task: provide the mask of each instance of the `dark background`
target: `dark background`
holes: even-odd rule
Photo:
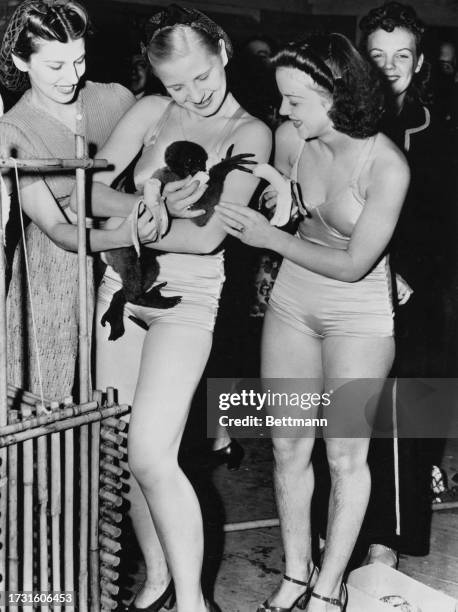
[[[180,4],[202,10],[217,21],[228,33],[237,47],[252,35],[262,33],[271,37],[280,43],[304,36],[308,32],[317,30],[338,31],[345,34],[353,41],[357,40],[358,19],[371,8],[380,4],[379,0],[203,0],[196,2],[188,0]],[[100,81],[121,81],[126,83],[128,78],[128,57],[139,51],[138,46],[143,24],[147,18],[162,6],[170,3],[164,0],[82,0],[90,13],[96,34],[89,43],[89,57],[88,74],[89,78]],[[421,18],[430,26],[429,46],[433,47],[437,38],[458,41],[458,0],[414,0],[409,3],[415,7]],[[20,0],[0,0],[0,37],[5,23]]]

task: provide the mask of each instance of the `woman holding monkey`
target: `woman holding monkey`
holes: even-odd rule
[[[220,245],[227,233],[215,214],[201,228],[189,218],[173,218],[167,235],[149,246],[160,252],[158,281],[168,283],[160,290],[163,296],[181,296],[181,302],[169,309],[152,308],[127,304],[127,311],[137,322],[125,317],[125,334],[114,343],[108,341],[108,332],[97,323],[97,385],[117,384],[120,402],[133,402],[129,431],[129,463],[133,476],[131,514],[147,567],[147,581],[131,608],[157,610],[169,599],[171,584],[160,595],[167,583],[167,571],[158,561],[157,531],[175,585],[178,609],[189,612],[203,612],[208,605],[203,599],[200,582],[203,553],[202,518],[194,490],[178,465],[177,455],[192,398],[209,356],[220,291],[224,280],[223,257]],[[93,192],[93,210],[96,215],[110,198],[128,198],[108,187],[141,150],[141,156],[134,170],[135,184],[139,190],[164,163],[165,150],[174,141],[193,141],[204,147],[213,163],[225,155],[230,146],[234,144],[234,154],[253,153],[255,161],[266,162],[270,152],[270,133],[266,126],[246,113],[227,90],[225,69],[232,47],[223,30],[199,11],[170,7],[153,16],[149,22],[151,38],[146,51],[154,73],[163,83],[170,97],[152,96],[143,98],[123,118],[99,155],[113,163],[114,170],[97,174]],[[163,196],[172,217],[196,217],[190,208],[203,194],[205,187],[187,179],[164,186]],[[259,181],[250,174],[233,171],[226,180],[221,200],[247,205]],[[98,322],[115,291],[120,288],[120,278],[109,266],[99,289]]]

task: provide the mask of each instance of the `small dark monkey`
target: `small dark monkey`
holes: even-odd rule
[[[115,340],[124,334],[123,314],[125,302],[156,308],[171,308],[181,301],[181,296],[165,297],[159,291],[167,284],[164,282],[152,287],[159,273],[159,264],[156,256],[161,252],[145,247],[140,247],[140,258],[133,246],[109,251],[105,253],[106,261],[121,276],[123,287],[113,295],[109,308],[102,317],[101,322],[104,327],[107,321],[111,327],[110,340]],[[232,155],[234,144],[229,147],[224,158],[210,168],[206,175],[206,167],[208,156],[204,148],[196,143],[187,141],[177,141],[168,146],[165,152],[166,167],[160,169],[153,174],[153,178],[157,178],[164,185],[169,182],[203,173],[207,180],[207,188],[199,200],[191,206],[189,210],[205,210],[202,215],[191,220],[199,226],[205,225],[213,214],[215,205],[219,202],[223,189],[226,176],[234,169],[251,172],[245,165],[256,163],[249,159],[253,153]]]

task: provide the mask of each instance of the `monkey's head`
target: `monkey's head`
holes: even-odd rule
[[[196,143],[188,141],[175,141],[166,148],[165,155],[165,161],[169,169],[181,178],[195,174],[199,171],[205,171],[208,155],[203,147]]]

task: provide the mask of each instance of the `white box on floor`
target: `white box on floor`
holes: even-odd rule
[[[363,591],[354,587],[347,583],[348,597],[348,601],[347,612],[393,612],[392,607],[376,600],[368,595]]]
[[[350,586],[364,593],[374,601],[384,606],[384,610],[398,611],[402,608],[380,602],[381,597],[399,595],[412,605],[414,612],[457,612],[458,608],[457,600],[417,581],[400,572],[379,563],[375,563],[357,569],[350,573],[347,581]],[[380,609],[374,605],[374,612]],[[371,607],[366,609],[372,611]]]

